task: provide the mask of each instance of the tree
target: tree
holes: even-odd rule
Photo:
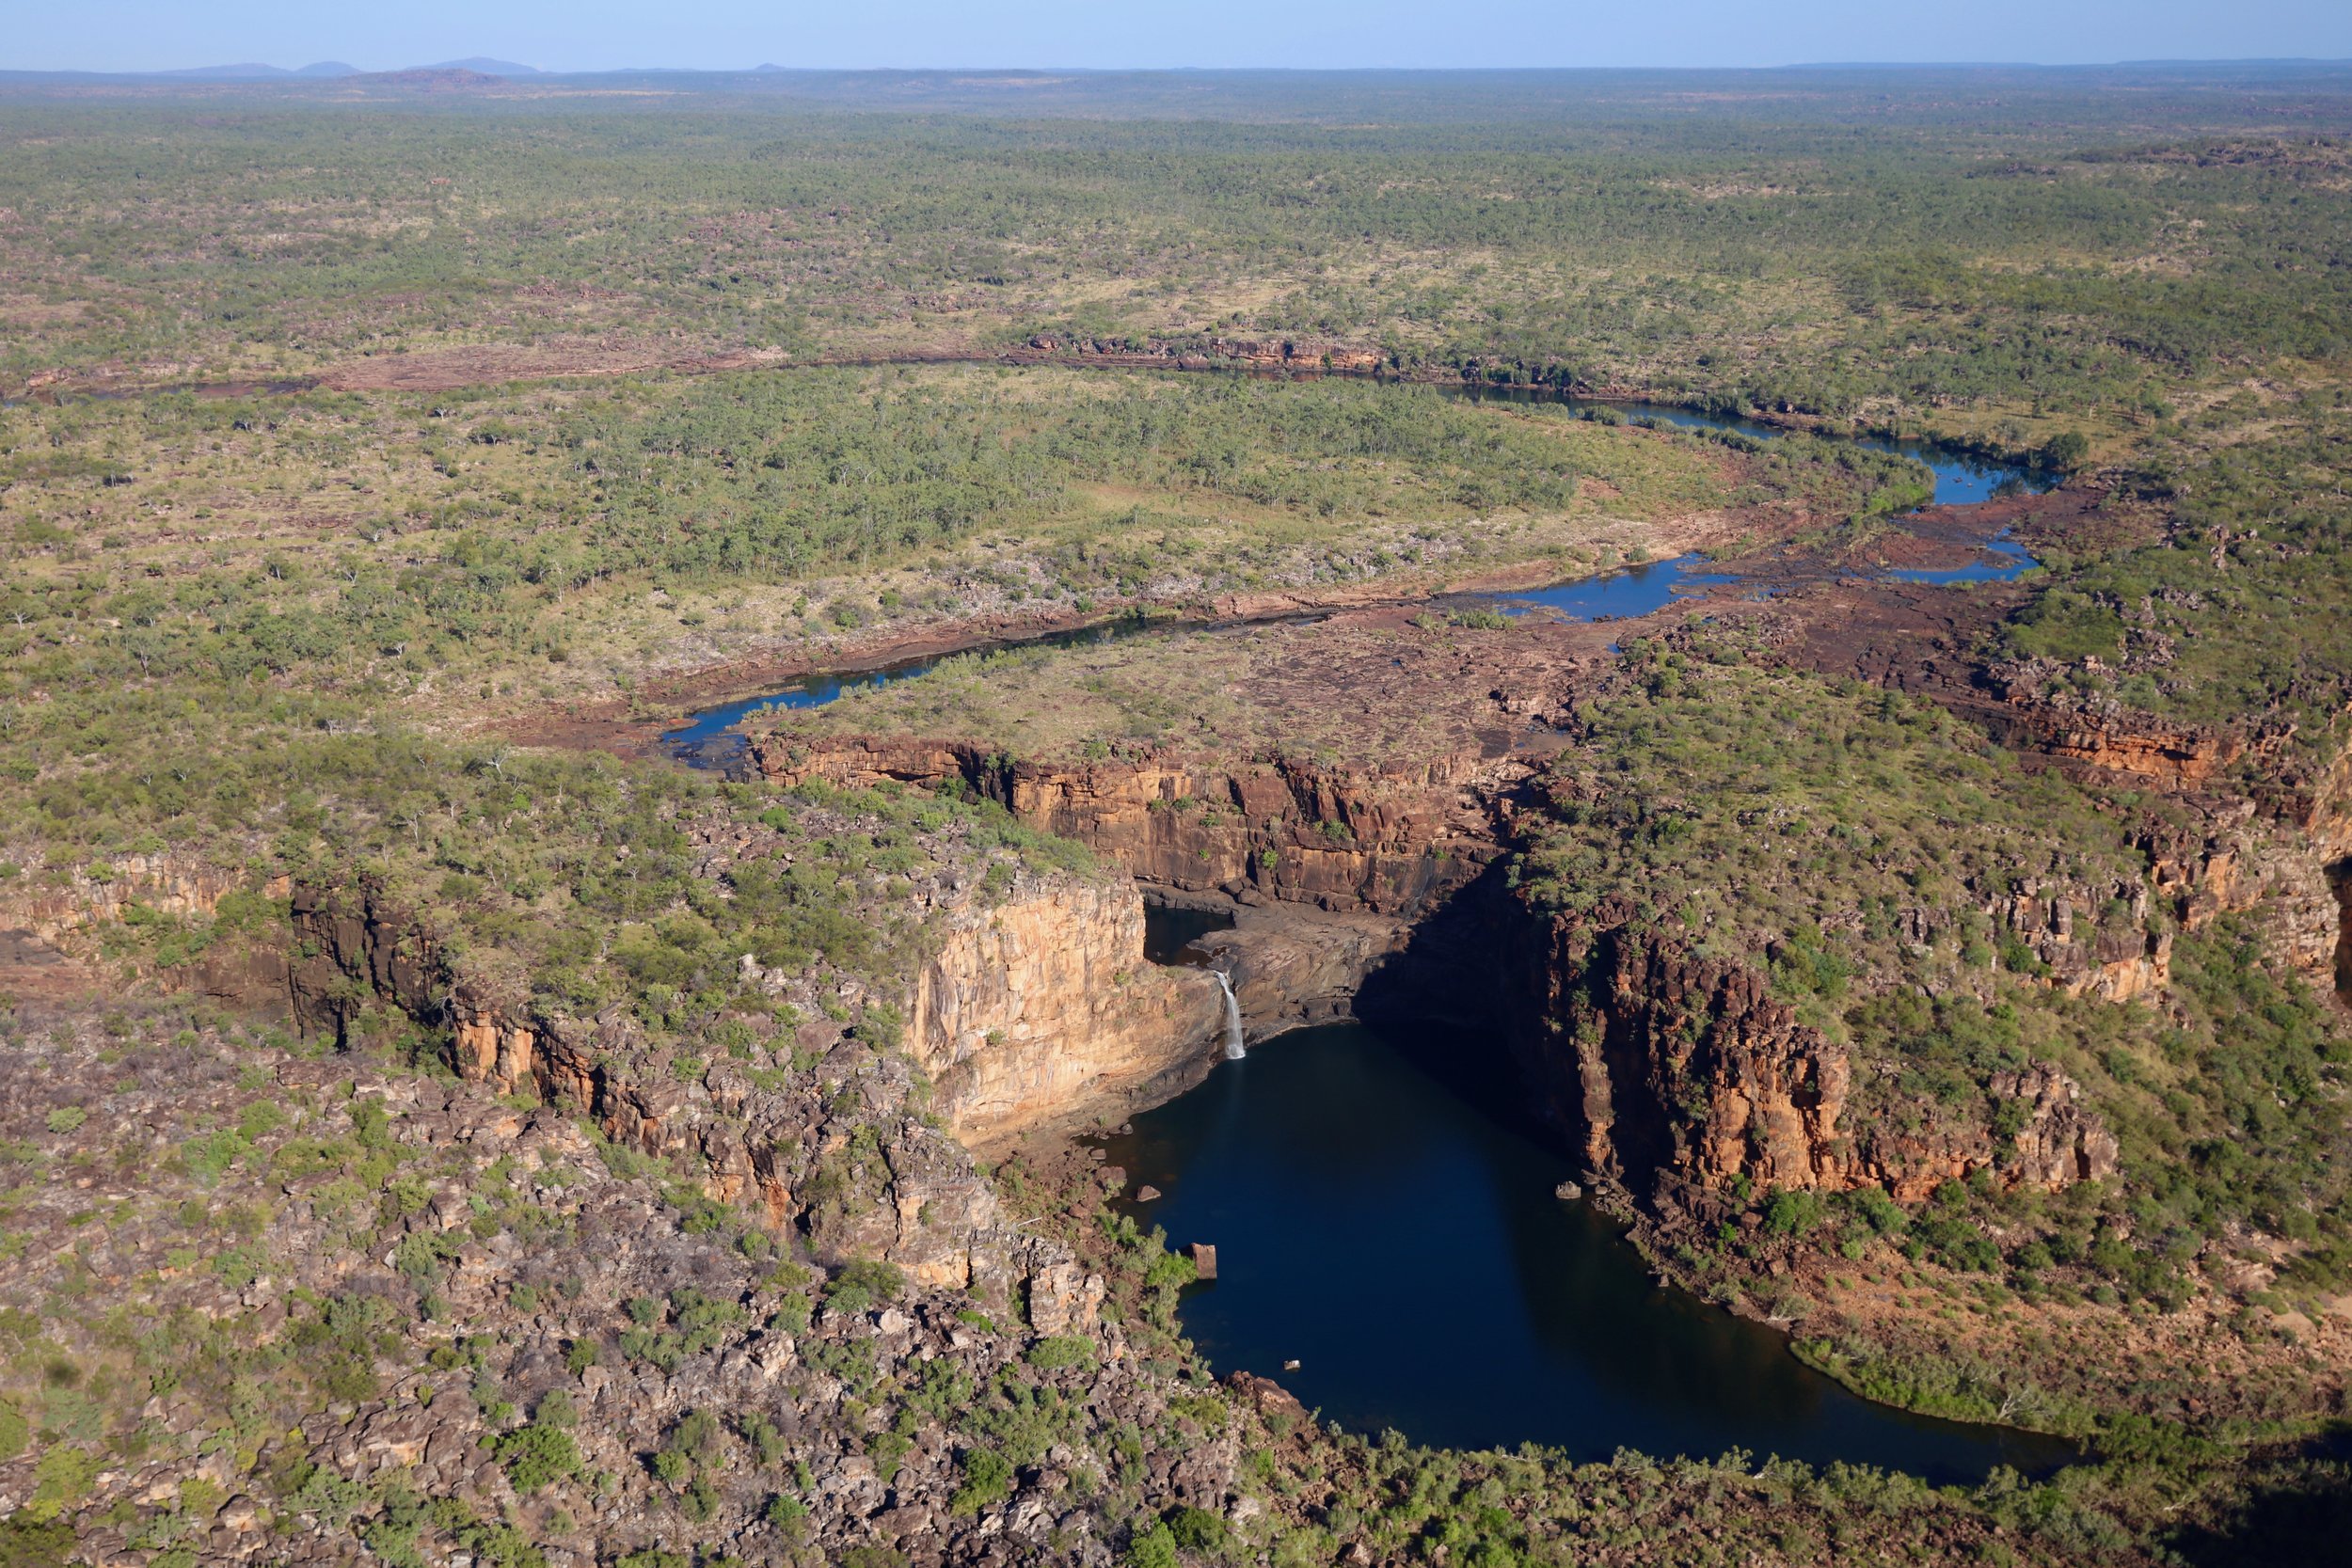
[[[2089,440],[2077,431],[2066,431],[2053,436],[2039,450],[2038,460],[2040,466],[2056,472],[2072,472],[2081,466],[2089,451]]]

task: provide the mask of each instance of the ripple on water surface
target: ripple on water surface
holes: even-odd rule
[[[1124,1207],[1144,1225],[1165,1225],[1173,1243],[1208,1242],[1218,1247],[1218,1279],[1190,1288],[1181,1308],[1184,1327],[1220,1372],[1241,1369],[1275,1377],[1311,1408],[1359,1433],[1394,1428],[1417,1442],[1467,1448],[1540,1443],[1592,1462],[1626,1446],[1657,1455],[1713,1456],[1736,1448],[1820,1465],[1841,1460],[1911,1471],[1940,1482],[1975,1481],[1998,1464],[2043,1473],[2074,1457],[2068,1444],[2034,1434],[1915,1417],[1864,1401],[1797,1361],[1779,1334],[1657,1285],[1614,1225],[1591,1206],[1552,1196],[1570,1163],[1496,1120],[1455,1090],[1436,1052],[1406,1051],[1364,1026],[1346,1022],[1283,1035],[1216,1069],[1200,1087],[1136,1119],[1109,1149],[1133,1192],[1148,1182],[1165,1196]]]

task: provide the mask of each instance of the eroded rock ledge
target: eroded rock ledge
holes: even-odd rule
[[[754,763],[765,776],[790,786],[816,779],[848,786],[890,781],[961,788],[1003,805],[1031,828],[1080,840],[1147,883],[1186,892],[1205,891],[1407,916],[1426,911],[1470,880],[1496,851],[1489,799],[1531,771],[1523,761],[1449,753],[1400,768],[1353,770],[1282,758],[1236,764],[1204,761],[1153,747],[1133,756],[1064,767],[1006,758],[972,742],[856,737],[816,744],[775,736],[754,744]]]
[[[1525,973],[1503,991],[1505,1034],[1545,1116],[1566,1134],[1596,1174],[1669,1202],[1690,1190],[1716,1196],[1746,1182],[1760,1190],[1841,1191],[1880,1186],[1903,1203],[1921,1201],[1942,1184],[1990,1170],[2004,1186],[2053,1190],[2115,1174],[2118,1141],[2079,1100],[2079,1087],[2046,1063],[1994,1076],[1991,1095],[2021,1108],[1994,1121],[2015,1129],[2003,1136],[1980,1122],[1907,1130],[1882,1120],[1853,1125],[1855,1065],[1847,1048],[1803,1022],[1750,969],[1697,956],[1679,941],[1631,927],[1553,917],[1512,956]]]
[[[1101,1284],[1070,1275],[1067,1258],[1010,1229],[967,1148],[1056,1119],[1122,1109],[1140,1097],[1170,1094],[1214,1063],[1222,1018],[1222,993],[1208,974],[1145,962],[1141,901],[1125,880],[1060,874],[1023,877],[995,893],[967,883],[934,917],[930,956],[913,984],[903,1054],[876,1052],[822,1017],[800,1024],[797,1044],[817,1065],[773,1088],[725,1056],[686,1080],[662,1069],[626,1009],[571,1019],[459,978],[419,923],[371,887],[294,890],[296,953],[287,986],[305,1027],[342,1037],[369,1003],[384,1003],[451,1031],[453,1064],[460,1077],[589,1119],[616,1145],[702,1172],[706,1196],[731,1203],[756,1200],[772,1227],[804,1229],[819,1258],[882,1257],[927,1283],[1006,1294],[1025,1283],[1032,1320],[1068,1322],[1101,1296]],[[749,959],[744,978],[755,986],[782,983]]]

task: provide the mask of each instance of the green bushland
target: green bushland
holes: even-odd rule
[[[587,687],[596,695],[703,639],[711,663],[746,645],[1026,601],[1068,614],[1099,597],[1359,578],[1470,557],[1504,561],[1567,546],[1605,515],[1574,497],[1580,474],[1598,474],[1616,492],[1607,517],[1646,519],[1781,497],[1840,512],[1900,503],[1916,470],[1848,449],[1773,451],[1733,487],[1704,443],[1606,430],[1552,408],[1472,407],[1422,389],[1038,372],[817,370],[421,398],[306,394],[274,403],[165,398],[0,409],[0,647],[12,690],[140,692],[182,681],[439,705]],[[10,713],[0,745],[39,737],[38,714]],[[1565,514],[1552,532],[1519,536],[1519,524]]]
[[[195,124],[183,105],[21,95],[0,107],[0,202],[24,214],[9,269],[32,300],[59,306],[9,335],[0,371],[166,359],[261,375],[367,354],[481,339],[492,318],[516,335],[662,324],[711,345],[776,344],[801,354],[1019,340],[1044,328],[1114,341],[1232,333],[1335,335],[1502,382],[1631,372],[1657,388],[1835,413],[1909,410],[2030,447],[2062,416],[2122,434],[2174,404],[2176,385],[2246,357],[2330,358],[2347,344],[2345,287],[2329,261],[2346,212],[2337,135],[2351,119],[2340,76],[2322,67],[2288,85],[2188,72],[2144,80],[2084,75],[2065,88],[2021,74],[1803,76],[1795,97],[1727,78],[1700,104],[1665,81],[1424,81],[1393,94],[1374,124],[1324,97],[1324,116],[1248,125],[1223,117],[1272,112],[1262,88],[1228,84],[1225,112],[1166,97],[1146,80],[1100,83],[1083,120],[977,117],[972,96],[943,89],[957,112],[924,118],[811,112],[829,91],[666,81],[646,103],[465,103],[323,106],[279,92]]]
[[[2330,385],[2269,404],[2249,396],[2201,420],[2180,444],[2129,477],[2130,485],[2164,505],[2168,515],[2160,537],[2146,545],[2063,565],[2005,634],[2005,652],[2060,663],[2057,692],[2200,723],[2237,727],[2252,720],[2295,723],[2299,761],[2324,764],[2347,735],[2344,700],[2352,686],[2352,505],[2341,480],[2352,464],[2352,416],[2344,388]],[[2266,762],[2249,759],[2248,778],[2261,784]],[[2257,420],[2265,425],[2249,437],[2239,428]]]
[[[1767,1233],[1807,1236],[1826,1249],[1886,1237],[1953,1270],[2073,1300],[2094,1289],[2174,1311],[2212,1275],[2211,1251],[2267,1236],[2289,1255],[2266,1300],[2284,1311],[2352,1282],[2344,1092],[2352,1038],[2308,982],[2266,958],[2258,920],[2239,914],[2174,937],[2172,994],[2160,1006],[2072,996],[2043,981],[2040,959],[1988,908],[2020,893],[2074,894],[2078,944],[2105,929],[2137,945],[2172,923],[2159,902],[2137,917],[2125,893],[2148,888],[2132,818],[2179,809],[2164,800],[2101,796],[2054,771],[2029,769],[1939,706],[1897,694],[1760,668],[1734,639],[1702,633],[1677,645],[1635,643],[1615,690],[1579,710],[1582,745],[1564,754],[1542,783],[1548,806],[1512,874],[1523,898],[1572,916],[1629,896],[1634,925],[1761,974],[1800,1018],[1855,1051],[1851,1125],[1911,1133],[1947,1124],[1989,1129],[1998,1148],[2020,1107],[1989,1095],[1994,1074],[2048,1061],[2077,1081],[2121,1142],[2121,1177],[2052,1195],[1952,1182],[1919,1214],[1772,1197]],[[2266,1336],[2266,1314],[2244,1328]]]
[[[1126,341],[1329,336],[1375,345],[1396,366],[1508,385],[1585,378],[1728,409],[1763,405],[2128,468],[2153,542],[2058,538],[2001,652],[2052,658],[2071,691],[2203,722],[2296,720],[2307,765],[2337,740],[2346,689],[2343,524],[2347,96],[2340,69],[1832,73],[1717,80],[1704,103],[1659,78],[1036,84],[1057,121],[824,112],[828,85],[661,85],[660,97],[320,105],[292,92],[0,98],[0,372],[197,382],[662,325],[679,356],[775,344],[795,356],[993,348],[1044,331]],[[739,957],[901,977],[924,933],[897,914],[911,881],[950,863],[993,885],[1085,859],[984,809],[896,792],[797,797],[466,736],[475,713],[793,637],[1002,603],[1076,608],[1169,572],[1209,588],[1349,579],[1462,558],[1621,560],[1586,521],[1791,502],[1852,544],[1921,494],[1915,467],[1801,437],[1756,444],[1357,386],[809,369],[414,393],[133,398],[0,408],[0,895],[118,887],[132,899],[90,956],[178,985],[222,948],[289,941],[272,875],[389,895],[465,978],[561,1012],[623,1005],[681,1079],[722,1053],[780,1076],[808,1064],[755,1047]],[[2309,1430],[2312,1378],[2283,1338],[2344,1288],[2344,1031],[2238,919],[2179,936],[2162,1007],[2062,997],[1972,904],[2028,878],[2112,885],[2142,872],[2122,822],[2169,807],[2040,778],[1918,705],[1753,669],[1735,649],[1637,647],[1622,688],[1594,707],[1521,884],[1565,911],[1632,888],[1647,920],[1744,963],[1869,1067],[1857,1115],[1999,1121],[1990,1074],[2038,1058],[2074,1076],[2122,1142],[2122,1177],[2050,1198],[1954,1183],[1911,1212],[1871,1195],[1756,1194],[1763,1227],[1672,1261],[1705,1287],[1764,1292],[1774,1247],[1912,1291],[1914,1335],[1805,1325],[1805,1354],[1867,1391],[1926,1408],[2096,1433],[2110,1462],[1957,1497],[1876,1471],[1450,1454],[1346,1437],[1253,1452],[1250,1473],[1286,1502],[1276,1562],[1329,1562],[1345,1542],[1485,1565],[1581,1556],[2086,1560],[2205,1529],[2240,1534],[2271,1501],[2342,1488],[2341,1467],[2221,1445]],[[89,1237],[168,1190],[167,1269],[242,1291],[260,1279],[270,1214],[295,1182],[355,1257],[389,1258],[419,1321],[389,1323],[370,1295],[293,1300],[278,1333],[112,1296],[76,1246],[57,1253],[55,1296],[0,1307],[0,1452],[42,1446],[0,1559],[45,1561],[103,1466],[139,1458],[145,1399],[184,1388],[218,1416],[206,1443],[270,1498],[406,1565],[442,1536],[500,1568],[536,1560],[520,1526],[311,1468],[280,1443],[308,1416],[380,1396],[406,1363],[466,1370],[516,1484],[568,1485],[562,1407],[517,1410],[441,1295],[457,1243],[409,1225],[447,1170],[404,1153],[364,1108],[290,1102],[106,1149],[69,1113],[0,1148],[0,1261],[24,1258],[12,1205],[70,1180],[120,1188]],[[883,1418],[866,1436],[879,1475],[935,1431],[955,1445],[961,1507],[982,1512],[1088,1421],[1089,1361],[1051,1339],[980,1381],[811,1340],[808,1360]],[[1187,1265],[1132,1225],[1089,1227],[1152,1377],[1180,1377],[1176,1438],[1245,1429],[1174,1331]],[[2245,1366],[2035,1349],[2042,1321],[2152,1328],[2181,1304],[2226,1306]],[[748,1327],[738,1303],[681,1288],[567,1354],[675,1366]],[[1217,1551],[1215,1524],[1150,1495],[1139,1432],[1094,1476],[1141,1554]],[[610,1143],[598,1152],[691,1236],[774,1250],[675,1171]],[[178,1072],[224,1034],[217,1017],[119,1024],[107,1068]],[[576,1243],[509,1171],[489,1183],[465,1234],[512,1233],[543,1257]],[[210,918],[164,915],[139,868],[160,854],[243,878]],[[1183,705],[1111,668],[1092,737],[1168,734]],[[704,1523],[722,1420],[697,1411],[655,1449]],[[356,1039],[433,1070],[441,1042],[352,990]],[[817,1173],[818,1208],[873,1173],[870,1136]],[[696,827],[752,847],[723,879],[692,874]],[[237,1083],[297,1047],[263,1032],[221,1053]],[[2234,1302],[2200,1292],[2224,1265],[2263,1260],[2272,1282]],[[2233,1415],[2194,1433],[2116,1407],[2176,1411],[2226,1395]],[[173,1510],[140,1521],[158,1563],[191,1556]],[[1917,953],[1896,929],[1910,906],[1956,911]],[[2016,1331],[2006,1358],[1955,1346],[1945,1325]],[[852,1269],[827,1287],[834,1307],[896,1289]],[[884,1005],[845,1022],[881,1048],[899,1025]],[[774,1326],[807,1329],[798,1273]],[[804,1524],[802,1474],[768,1517]],[[1017,696],[1046,657],[995,666]],[[930,84],[946,109],[1002,91]]]

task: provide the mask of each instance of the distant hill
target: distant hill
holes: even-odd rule
[[[361,74],[360,69],[341,61],[319,61],[295,70],[291,74],[297,77],[311,78],[335,78]]]
[[[421,69],[437,71],[444,70],[463,70],[485,75],[504,77],[528,77],[549,73],[531,66],[482,56],[474,56],[444,62]]]

